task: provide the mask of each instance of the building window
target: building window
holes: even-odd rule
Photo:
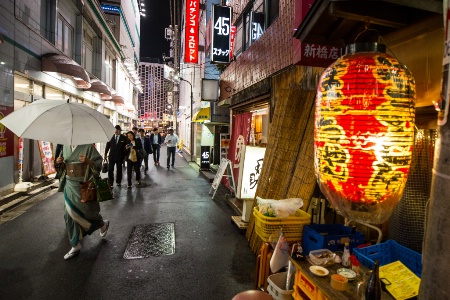
[[[56,48],[61,51],[69,57],[72,58],[73,52],[73,45],[74,31],[72,26],[60,15],[58,15],[57,23],[56,44]]]
[[[115,89],[115,61],[113,56],[110,51],[106,51],[105,58],[105,83],[112,88]]]
[[[93,49],[94,45],[93,44],[94,38],[92,34],[87,30],[84,30],[84,41],[83,45],[82,54],[83,66],[85,70],[91,73],[93,73]]]
[[[243,25],[242,18],[236,25],[236,34],[234,48],[233,52],[236,57],[240,55],[242,52],[243,37],[242,39],[243,32]]]
[[[268,27],[278,18],[279,14],[279,0],[266,0],[268,9],[267,16],[268,23],[266,27]]]

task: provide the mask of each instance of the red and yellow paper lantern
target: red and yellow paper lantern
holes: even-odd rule
[[[389,217],[393,209],[401,198],[409,172],[414,137],[415,107],[415,87],[414,80],[408,69],[391,56],[386,54],[384,45],[373,43],[359,43],[347,47],[347,54],[340,58],[325,70],[320,79],[317,92],[315,122],[315,169],[321,191],[340,214],[351,220],[376,224],[384,223]]]

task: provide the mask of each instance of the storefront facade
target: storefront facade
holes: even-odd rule
[[[120,47],[116,47],[119,43],[108,26],[100,5],[96,2],[90,1],[65,1],[43,7],[40,3],[31,3],[27,1],[5,1],[0,5],[4,17],[0,19],[0,75],[1,96],[0,105],[4,116],[13,111],[40,99],[62,99],[84,104],[103,113],[114,124],[119,124],[124,128],[131,128],[132,122],[137,119],[134,110],[140,86],[124,63],[125,57],[135,56],[135,53],[125,53]],[[6,128],[2,145],[7,149],[4,156],[0,156],[0,167],[5,174],[0,179],[0,193],[10,191],[18,181],[19,139],[13,135],[9,137],[10,131]],[[23,155],[22,176],[24,181],[30,181],[43,175],[40,153],[37,141],[25,139],[23,143]],[[138,3],[125,3],[119,11],[124,15],[124,19],[134,19],[135,15],[129,8]],[[130,35],[128,39],[134,42],[139,40]],[[104,150],[104,145],[98,144],[99,151]]]

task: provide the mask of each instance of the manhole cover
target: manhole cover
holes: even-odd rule
[[[155,256],[171,255],[175,253],[175,240],[174,223],[158,223],[154,224],[136,225],[132,231],[123,257],[126,259],[134,259],[145,258]]]

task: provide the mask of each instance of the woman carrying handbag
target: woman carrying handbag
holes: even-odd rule
[[[59,192],[64,192],[64,215],[69,241],[72,247],[70,251],[64,256],[65,261],[79,255],[81,248],[80,241],[87,235],[91,234],[97,230],[100,230],[100,237],[106,236],[109,226],[109,221],[103,219],[100,213],[100,207],[97,201],[82,203],[81,198],[81,187],[80,183],[84,181],[86,174],[91,175],[91,168],[98,172],[101,168],[102,160],[101,156],[92,144],[87,145],[69,146],[65,145],[62,149],[61,155],[56,159],[56,163],[65,168],[65,175],[60,178]]]
[[[132,184],[131,186],[132,172],[134,168],[136,176],[136,181],[137,181],[136,185],[141,185],[141,180],[140,167],[142,159],[140,150],[143,149],[142,144],[140,139],[136,139],[135,135],[133,131],[129,131],[127,134],[128,139],[128,143],[125,148],[126,157],[127,161],[127,176],[128,184],[127,188],[131,190]]]

